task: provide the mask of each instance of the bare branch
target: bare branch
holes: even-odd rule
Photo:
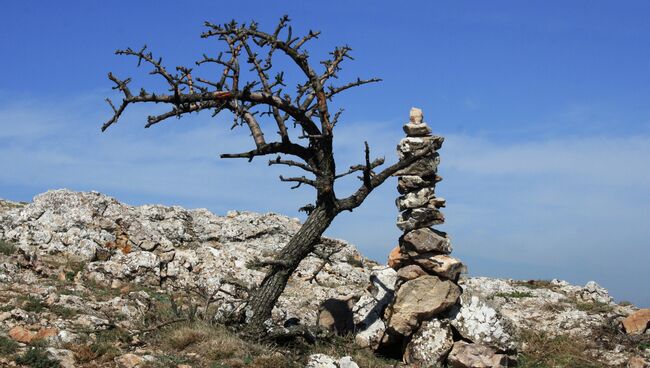
[[[290,160],[284,160],[279,156],[277,156],[277,158],[273,160],[269,160],[268,164],[269,166],[274,165],[278,165],[278,164],[290,166],[298,167],[306,171],[310,172],[314,174],[318,174],[321,172],[320,171],[312,168],[308,165],[294,161]]]
[[[299,187],[303,184],[309,185],[313,187],[316,187],[316,183],[314,180],[308,179],[304,176],[298,177],[292,177],[286,178],[281,175],[280,174],[279,179],[283,182],[294,182],[298,183],[296,185],[291,187],[291,189],[295,189]]]

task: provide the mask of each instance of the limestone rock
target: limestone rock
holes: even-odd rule
[[[121,203],[112,198],[96,192],[74,192],[67,190],[53,190],[35,197],[31,204],[7,206],[0,214],[0,240],[12,242],[28,260],[69,259],[87,264],[74,277],[81,282],[91,280],[101,285],[117,287],[131,283],[177,290],[203,290],[207,293],[218,292],[214,297],[224,301],[216,318],[223,318],[240,304],[235,300],[247,297],[246,288],[259,284],[265,272],[249,265],[257,258],[270,259],[281,249],[302,226],[298,220],[272,213],[262,214],[234,211],[225,216],[218,216],[204,209],[188,210],[178,207],[151,205],[136,207]],[[364,292],[370,275],[369,262],[351,245],[341,240],[326,239],[316,247],[323,252],[338,249],[332,257],[332,261],[316,275],[317,282],[310,282],[323,261],[312,254],[302,261],[273,311],[275,321],[283,321],[288,315],[297,317],[305,324],[315,324],[319,304],[325,300]],[[14,263],[0,263],[0,284],[12,280],[19,274]],[[64,270],[55,270],[55,277]]]
[[[408,193],[396,199],[396,204],[399,210],[403,211],[407,209],[411,209],[426,206],[431,199],[435,197],[433,188],[422,188],[422,189]]]
[[[400,159],[411,156],[418,151],[428,148],[430,148],[432,152],[441,148],[445,138],[438,136],[427,136],[425,137],[407,137],[402,139],[399,143],[397,147],[397,152]]]
[[[627,334],[636,335],[644,333],[650,325],[650,309],[640,309],[629,316],[622,321],[623,326]]]
[[[410,176],[431,177],[435,177],[437,170],[438,166],[440,162],[439,154],[437,152],[430,155],[422,157],[412,164],[405,168],[396,172],[391,176]]]
[[[478,344],[472,344],[462,341],[457,341],[453,346],[448,358],[448,363],[450,367],[457,368],[488,368],[509,367],[516,366],[507,355],[499,354],[492,348]]]
[[[404,132],[410,137],[420,137],[427,136],[431,134],[431,128],[425,123],[420,123],[418,124],[409,122],[403,126]]]
[[[466,293],[461,296],[460,308],[455,307],[450,313],[451,324],[461,336],[471,341],[493,347],[503,351],[510,351],[517,349],[517,344],[514,336],[515,332],[511,324],[505,319],[493,308],[476,296],[468,296]]]
[[[372,269],[370,280],[371,284],[370,289],[370,293],[362,296],[353,308],[353,316],[357,331],[355,338],[355,342],[362,347],[370,347],[374,349],[378,346],[386,328],[385,324],[382,319],[385,310],[389,303],[393,300],[396,277],[396,271],[390,267],[378,266]]]
[[[594,281],[589,281],[584,287],[578,294],[577,297],[582,300],[586,302],[594,302],[604,304],[609,304],[613,302],[613,297],[609,296],[608,291],[599,285]]]
[[[434,187],[436,183],[443,179],[439,176],[435,175],[427,177],[423,177],[410,175],[405,175],[398,178],[398,185],[397,189],[400,194],[405,194],[409,192],[418,190],[424,188],[430,187]]]
[[[429,274],[419,266],[414,264],[412,265],[408,265],[397,270],[397,279],[403,282],[412,280],[422,276],[428,275]]]
[[[402,335],[410,335],[420,322],[446,310],[456,303],[461,293],[460,287],[448,280],[444,281],[436,276],[427,275],[404,283],[398,290],[390,316],[389,330]]]
[[[412,364],[419,367],[434,367],[441,366],[454,345],[453,334],[448,322],[435,319],[435,320],[423,322],[406,347],[403,361],[408,364]]]
[[[423,112],[422,110],[418,108],[412,107],[409,112],[409,121],[412,123],[419,124],[423,122]]]
[[[464,270],[464,266],[460,260],[445,254],[427,253],[412,255],[411,259],[425,270],[446,279],[457,280],[459,276]]]
[[[419,253],[436,252],[447,254],[452,253],[452,247],[451,242],[446,233],[430,228],[419,228],[408,232],[400,238],[400,244],[408,250],[412,250]]]
[[[350,356],[346,356],[339,359],[336,359],[330,356],[323,354],[312,354],[309,358],[307,364],[304,368],[359,368],[359,366],[354,362]]]
[[[397,220],[397,227],[403,231],[410,231],[418,228],[431,227],[429,226],[440,224],[444,222],[444,214],[435,208],[430,208],[417,208],[412,210],[408,210],[401,213]]]
[[[144,359],[136,354],[128,353],[115,358],[115,362],[119,368],[134,368],[138,367],[144,363]]]

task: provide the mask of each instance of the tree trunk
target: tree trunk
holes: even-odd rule
[[[334,219],[336,213],[332,206],[319,205],[311,212],[306,221],[299,230],[277,256],[276,260],[284,263],[271,266],[260,286],[253,295],[249,302],[248,309],[252,316],[249,320],[246,328],[249,333],[259,336],[264,333],[264,322],[271,318],[272,309],[285,288],[289,278],[303,259],[309,255],[314,249],[315,245],[319,243],[321,236]]]

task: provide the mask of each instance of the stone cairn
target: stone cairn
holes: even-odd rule
[[[383,345],[399,351],[406,363],[441,364],[453,345],[452,332],[445,314],[458,303],[462,291],[457,282],[465,267],[459,260],[450,256],[452,249],[450,240],[446,234],[431,227],[444,223],[444,217],[440,210],[445,204],[445,199],[435,196],[435,186],[442,178],[436,174],[440,160],[438,151],[445,138],[431,134],[431,130],[423,120],[422,110],[412,107],[409,121],[403,128],[406,134],[397,147],[397,152],[400,158],[408,157],[424,149],[430,148],[430,153],[394,175],[398,177],[398,190],[400,194],[396,201],[400,214],[397,220],[397,227],[405,233],[399,239],[399,246],[394,249],[389,257],[389,266],[397,271],[394,299],[384,315],[387,329],[382,341]],[[433,350],[419,345],[438,339]]]

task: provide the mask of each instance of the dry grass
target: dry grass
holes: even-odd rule
[[[524,347],[519,357],[519,368],[544,368],[548,367],[561,368],[597,368],[606,366],[585,354],[585,352],[589,347],[588,343],[578,338],[567,336],[550,337],[542,333],[530,331],[521,334],[521,339]]]

